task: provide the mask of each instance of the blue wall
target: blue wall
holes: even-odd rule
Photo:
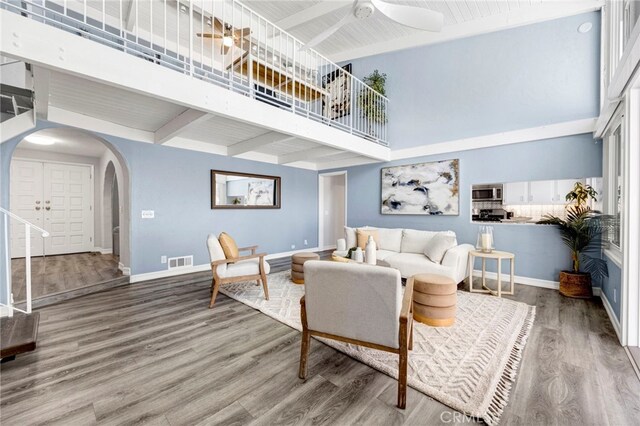
[[[353,226],[371,226],[433,230],[452,230],[456,232],[459,243],[476,243],[478,225],[471,223],[471,185],[481,183],[512,182],[534,180],[550,180],[602,176],[602,144],[593,140],[591,134],[586,134],[547,140],[417,158],[381,164],[364,165],[348,168],[348,225]],[[460,216],[432,216],[382,215],[380,211],[380,169],[384,166],[408,164],[455,158],[460,159]],[[497,224],[493,230],[497,249],[516,253],[516,274],[521,276],[556,281],[560,270],[567,269],[571,266],[570,254],[562,243],[557,230],[553,226],[531,225]]]
[[[100,137],[113,145],[122,155],[128,164],[131,181],[131,273],[136,274],[166,270],[166,264],[159,263],[162,255],[169,257],[194,254],[194,265],[207,264],[209,260],[206,245],[206,234],[225,231],[235,238],[239,246],[259,244],[261,252],[274,253],[290,251],[293,244],[303,250],[305,238],[310,248],[318,245],[318,215],[317,172],[312,171],[145,143],[141,143],[96,133]],[[264,210],[211,210],[210,205],[210,169],[245,172],[280,176],[282,180],[282,209]],[[9,164],[14,149],[25,134],[0,145],[0,206],[7,208],[9,204]],[[141,219],[140,210],[155,210],[155,219]],[[51,123],[39,122],[37,129],[57,126]],[[0,294],[0,300],[5,300],[6,295]]]
[[[606,257],[605,258],[607,262],[609,276],[602,281],[601,286],[602,290],[614,311],[616,317],[620,320],[621,308],[620,304],[621,296],[622,274],[621,269],[616,264]],[[616,296],[614,301],[614,299],[614,290],[615,288]]]
[[[392,149],[404,148],[599,116],[600,13],[594,12],[493,33],[349,61],[353,64],[353,73],[361,78],[376,69],[387,74],[387,94],[390,100],[389,115],[389,138]],[[587,34],[578,33],[577,26],[586,21],[593,22],[593,29]]]

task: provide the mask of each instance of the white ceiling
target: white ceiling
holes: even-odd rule
[[[100,158],[107,150],[106,146],[96,138],[86,132],[77,129],[69,128],[51,128],[38,131],[28,136],[18,145],[19,149],[31,150],[82,156],[87,157]],[[35,138],[38,140],[51,140],[55,142],[53,145],[40,145],[29,142]]]
[[[393,3],[429,9],[440,12],[444,15],[444,28],[440,34],[413,29],[394,22],[378,12],[369,18],[346,25],[314,48],[336,62],[393,50],[397,50],[451,39],[470,36],[575,14],[598,9],[604,2],[599,0],[432,0],[385,0]],[[308,41],[335,23],[351,11],[352,1],[325,0],[321,1],[279,1],[247,0],[243,3],[304,42]]]

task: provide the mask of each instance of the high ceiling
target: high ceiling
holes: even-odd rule
[[[334,61],[344,60],[457,38],[469,36],[595,10],[599,9],[604,2],[600,0],[494,0],[386,0],[392,3],[415,6],[441,12],[444,16],[444,30],[439,33],[426,32],[406,27],[387,18],[379,12],[366,19],[351,23],[343,27],[330,37],[314,48]],[[278,0],[274,1],[256,0],[245,0],[244,4],[304,42],[308,41],[338,21],[349,12],[354,1],[344,0]]]

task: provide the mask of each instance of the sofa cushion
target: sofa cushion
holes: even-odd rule
[[[437,232],[429,231],[425,231],[409,229],[403,229],[401,249],[400,252],[405,253],[421,253],[424,257],[424,252],[426,247],[428,243],[431,239]]]
[[[376,259],[379,260],[384,260],[389,257],[394,255],[398,254],[397,252],[389,250],[382,250],[382,249],[376,251]]]
[[[224,278],[259,274],[259,259],[250,259],[236,262],[228,265],[226,271],[218,275]],[[270,270],[270,265],[265,259],[263,262],[264,270],[265,274],[269,274]]]
[[[356,232],[357,240],[357,246],[365,250],[368,240],[369,236],[372,236],[377,247],[379,247],[380,243],[378,231],[377,229],[367,228],[358,228]]]
[[[401,250],[403,231],[402,229],[377,228],[379,236],[380,242],[378,246],[379,249],[388,250],[396,252],[400,252]]]
[[[454,233],[446,232],[439,232],[431,238],[424,250],[424,254],[432,261],[440,264],[446,252],[457,245],[456,237]]]
[[[387,257],[383,260],[393,268],[400,270],[403,278],[407,278],[416,274],[427,273],[442,275],[455,279],[455,269],[450,267],[435,263],[430,260],[422,253],[395,253],[395,254]]]
[[[344,227],[347,250],[351,248],[356,247],[357,243],[356,236],[356,228],[353,228],[346,226]]]

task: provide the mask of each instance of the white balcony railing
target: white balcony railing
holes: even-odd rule
[[[0,0],[0,7],[92,40],[199,79],[213,83],[253,98],[384,145],[388,145],[387,126],[388,100],[342,68],[311,49],[305,49],[303,43],[235,0]]]
[[[5,270],[6,295],[8,300],[4,303],[0,303],[0,306],[8,309],[9,316],[15,311],[30,314],[32,310],[31,281],[31,231],[32,229],[40,233],[43,238],[48,237],[49,233],[45,230],[0,207],[0,213],[3,217],[3,226],[4,238],[2,242],[7,263]],[[25,299],[26,309],[24,310],[15,307],[13,303],[13,293],[11,275],[11,261],[8,253],[10,252],[9,235],[9,219],[13,219],[24,225],[25,265]]]

